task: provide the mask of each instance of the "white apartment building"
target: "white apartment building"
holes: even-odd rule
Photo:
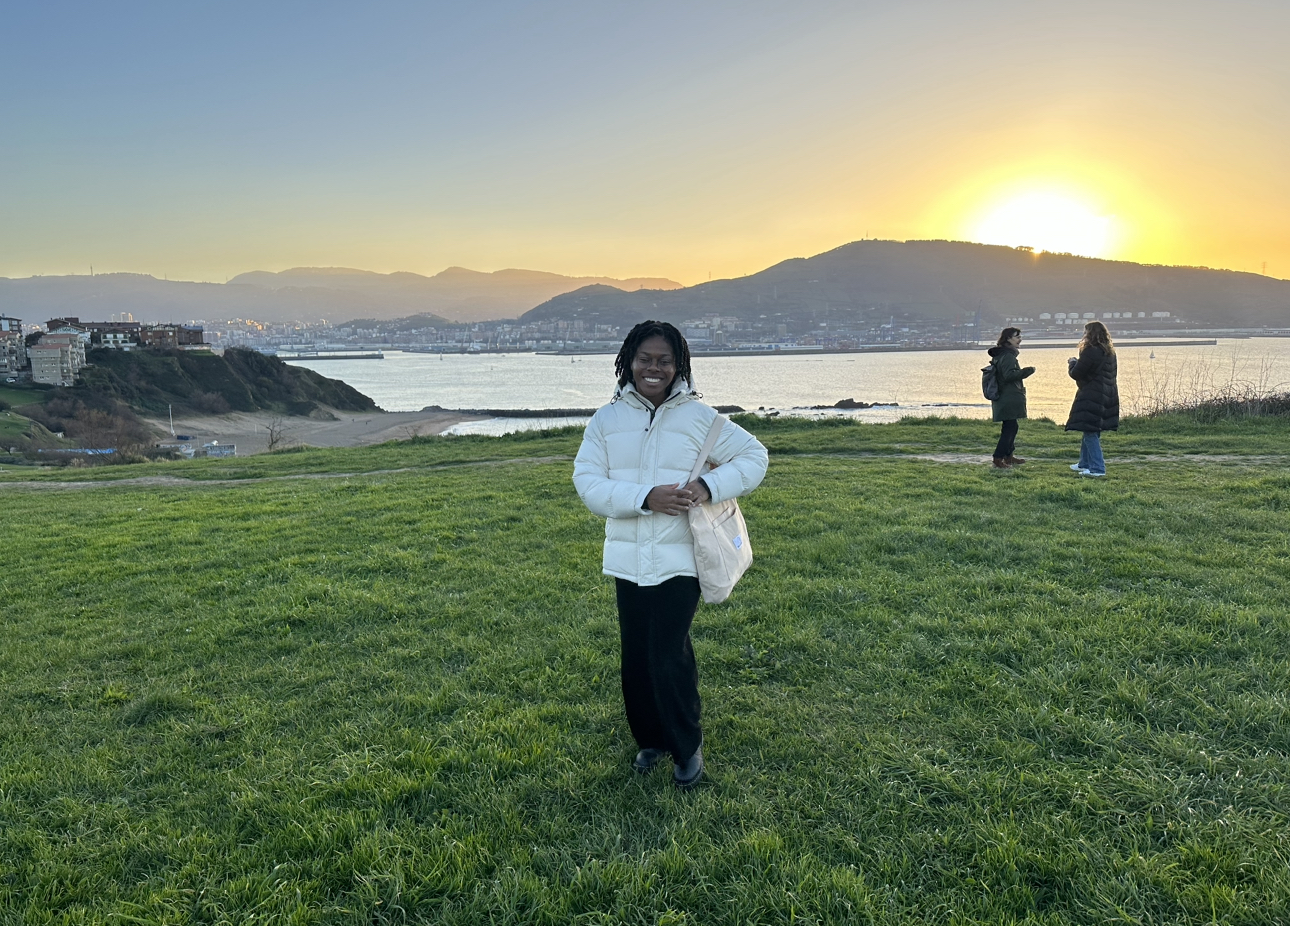
[[[23,338],[20,331],[10,331],[0,330],[0,373],[7,377],[15,375],[26,367],[27,361],[27,354]]]
[[[33,382],[60,385],[73,385],[79,371],[85,364],[85,344],[77,334],[46,334],[28,350],[32,368]]]
[[[80,333],[51,333],[43,336],[39,343],[51,343],[66,344],[71,352],[71,360],[74,372],[78,372],[86,363],[86,347],[87,341]]]
[[[57,385],[68,385],[74,382],[74,375],[71,365],[71,351],[67,345],[54,343],[46,344],[38,343],[29,348],[29,353],[32,369],[33,382]]]
[[[125,330],[118,330],[114,329],[101,331],[101,347],[128,351],[137,347],[137,335]]]
[[[0,375],[11,376],[26,368],[27,357],[20,319],[0,315]]]

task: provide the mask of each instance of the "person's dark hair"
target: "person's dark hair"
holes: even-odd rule
[[[1103,322],[1097,321],[1090,321],[1085,326],[1084,335],[1079,345],[1080,353],[1088,346],[1096,346],[1108,354],[1114,354],[1115,350],[1108,330]]]
[[[1008,327],[1003,329],[997,341],[997,346],[1001,348],[1012,346],[1007,343],[1013,336],[1021,334],[1021,329],[1014,327]]]
[[[690,352],[686,340],[679,330],[669,323],[652,320],[646,320],[633,327],[625,339],[615,361],[615,370],[620,388],[632,380],[631,365],[642,342],[654,336],[663,337],[668,343],[673,353],[676,366],[676,376],[684,379],[693,387]]]

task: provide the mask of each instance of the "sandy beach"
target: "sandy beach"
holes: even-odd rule
[[[268,452],[272,427],[278,434],[276,450],[294,446],[341,447],[362,446],[437,434],[463,421],[480,420],[484,417],[442,410],[411,412],[379,412],[357,413],[329,410],[336,420],[284,416],[268,413],[239,413],[217,416],[176,416],[174,420],[175,435],[188,435],[195,449],[210,441],[236,445],[238,456],[244,456]],[[167,419],[150,418],[146,420],[169,438],[170,427]]]

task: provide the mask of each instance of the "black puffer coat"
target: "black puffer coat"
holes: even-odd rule
[[[1069,374],[1077,383],[1077,391],[1065,429],[1071,431],[1089,432],[1117,430],[1119,420],[1119,397],[1117,379],[1117,358],[1113,351],[1109,353],[1094,345],[1089,345],[1080,354],[1077,362],[1070,367]]]

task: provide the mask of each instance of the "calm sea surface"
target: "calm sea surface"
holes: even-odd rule
[[[709,404],[774,409],[797,414],[821,414],[804,410],[848,398],[866,402],[898,403],[897,407],[822,414],[845,414],[866,421],[891,421],[906,415],[990,416],[990,405],[980,396],[980,369],[990,358],[981,350],[743,357],[698,357],[693,361],[697,387]],[[531,354],[443,355],[389,352],[384,360],[293,361],[329,377],[343,380],[390,411],[415,411],[434,404],[446,408],[543,409],[595,408],[610,399],[614,383],[612,355],[558,356]],[[1125,411],[1144,411],[1154,402],[1173,401],[1234,386],[1269,391],[1290,388],[1290,338],[1220,339],[1216,346],[1133,346],[1128,342],[1118,345],[1120,390]],[[1021,365],[1038,367],[1027,381],[1029,416],[1065,420],[1075,387],[1066,372],[1066,358],[1074,354],[1074,342],[1066,349],[1021,349]],[[520,427],[584,422],[582,418],[557,421],[552,419],[512,419],[459,426],[458,433],[498,433]]]

